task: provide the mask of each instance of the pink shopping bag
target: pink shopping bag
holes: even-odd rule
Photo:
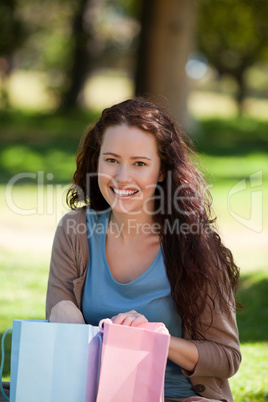
[[[100,323],[100,328],[103,333],[103,338],[99,384],[97,398],[97,402],[160,402],[164,401],[164,381],[170,337],[167,328],[161,323],[148,323],[135,327],[113,324],[111,320],[102,320]],[[102,323],[104,327],[102,330]]]

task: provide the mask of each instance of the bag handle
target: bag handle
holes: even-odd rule
[[[145,322],[147,323],[140,324],[134,328],[136,328],[145,329],[151,331],[164,334],[169,334],[169,332],[166,327],[162,322]],[[104,332],[104,323],[113,324],[112,320],[108,318],[104,319],[102,319],[99,323],[99,328],[102,333]]]
[[[103,319],[99,322],[99,329],[102,334],[104,331],[104,323],[108,323],[111,324],[113,323],[111,319],[107,318]]]
[[[102,333],[98,333],[97,335],[98,343],[99,341],[98,355],[98,359],[97,376],[97,380],[96,393],[95,398],[97,398],[97,394],[99,386],[100,374],[101,358],[102,346],[102,342],[103,338],[102,337]]]
[[[3,373],[4,365],[5,355],[5,351],[4,347],[5,339],[8,333],[12,331],[12,329],[7,329],[3,335],[2,337],[1,344],[1,365],[0,369],[1,379],[0,386],[1,392],[5,399],[9,401],[10,399],[5,393],[2,382]]]

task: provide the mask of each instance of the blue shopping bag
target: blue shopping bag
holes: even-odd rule
[[[10,401],[15,402],[84,402],[92,402],[96,400],[101,342],[102,338],[98,328],[90,325],[76,324],[51,323],[47,321],[29,320],[14,320],[12,332],[11,361],[11,378]]]

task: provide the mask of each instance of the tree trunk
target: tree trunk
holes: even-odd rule
[[[247,90],[246,83],[244,77],[244,71],[241,71],[240,74],[236,74],[236,78],[238,86],[237,95],[236,93],[236,98],[238,109],[239,116],[240,115],[242,115],[244,110],[244,101],[246,96]]]
[[[154,24],[156,7],[158,0],[142,0],[142,13],[140,21],[141,23],[141,30],[139,42],[137,66],[136,70],[135,85],[135,94],[138,96],[143,96],[148,92],[149,88],[149,65],[148,52],[151,46],[151,33],[154,28]]]
[[[167,99],[167,105],[177,119],[185,123],[187,119],[187,99],[188,91],[187,78],[185,70],[185,66],[190,52],[193,48],[194,39],[195,13],[196,0],[143,0],[142,30],[140,40],[140,45],[136,76],[136,95],[152,95],[155,97],[163,97]]]
[[[85,31],[84,21],[84,16],[92,0],[78,0],[76,11],[73,17],[72,32],[71,40],[73,41],[72,49],[70,57],[71,67],[68,73],[66,83],[67,83],[66,88],[63,94],[60,108],[65,111],[67,111],[75,107],[79,106],[83,103],[82,96],[82,92],[85,81],[90,70],[90,58],[88,53],[87,44],[90,37],[90,32]]]
[[[25,28],[22,22],[19,18],[17,14],[18,5],[16,0],[1,0],[0,4],[1,32],[0,49],[0,109],[6,110],[10,107],[8,90],[9,82],[9,78],[13,69],[15,51],[21,47],[26,37],[26,33]]]

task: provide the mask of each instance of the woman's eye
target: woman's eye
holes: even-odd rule
[[[145,163],[141,161],[138,161],[134,164],[137,166],[146,166],[146,164]]]
[[[107,158],[106,161],[110,163],[116,163],[117,161],[115,159],[111,158]]]

